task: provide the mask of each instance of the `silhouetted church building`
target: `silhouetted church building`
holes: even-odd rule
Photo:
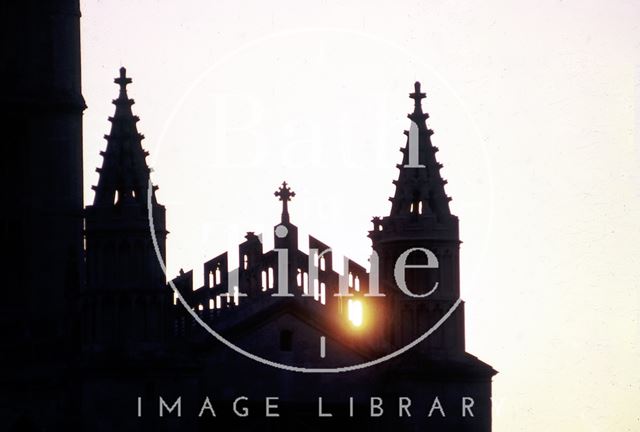
[[[329,246],[310,235],[308,251],[298,249],[298,228],[290,219],[288,206],[295,194],[285,182],[274,192],[283,210],[273,229],[274,250],[264,250],[261,236],[249,231],[238,249],[239,262],[229,262],[226,252],[203,264],[204,286],[193,287],[193,271],[183,272],[168,283],[160,262],[165,260],[167,230],[164,207],[157,200],[132,104],[126,90],[131,81],[123,67],[115,81],[119,88],[103,158],[92,204],[82,209],[82,113],[85,108],[80,89],[79,12],[77,0],[2,5],[9,19],[4,29],[3,70],[14,83],[4,94],[3,130],[10,141],[2,169],[5,198],[15,208],[2,214],[3,243],[14,253],[1,264],[9,286],[0,311],[5,369],[0,377],[4,389],[0,428],[19,431],[56,430],[210,430],[218,426],[235,426],[243,430],[322,430],[335,425],[365,426],[372,430],[491,431],[491,380],[496,371],[465,351],[464,304],[460,299],[458,218],[451,213],[438,161],[421,103],[425,95],[415,83],[411,121],[388,216],[373,218],[371,267],[375,278],[361,265],[345,258],[343,275],[334,270],[335,257]],[[28,42],[24,51],[16,48],[23,38]]]

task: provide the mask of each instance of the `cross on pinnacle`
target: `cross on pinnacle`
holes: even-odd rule
[[[425,93],[420,92],[421,86],[420,82],[416,81],[414,85],[414,87],[415,91],[409,95],[414,101],[415,106],[414,109],[414,113],[422,114],[422,111],[421,100],[426,97]]]
[[[120,86],[120,95],[122,96],[126,94],[126,86],[132,82],[132,79],[126,76],[126,69],[125,67],[121,67],[119,71],[120,71],[120,75],[118,78],[114,79],[114,82]]]
[[[283,205],[282,212],[282,223],[289,222],[288,203],[296,194],[294,191],[293,192],[284,180],[282,184],[278,190],[274,192],[274,196],[278,197],[281,202],[282,200]]]

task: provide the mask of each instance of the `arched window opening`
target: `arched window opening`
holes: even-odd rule
[[[306,294],[310,293],[309,292],[309,282],[308,273],[304,272],[303,275],[303,292]]]
[[[266,291],[268,285],[267,282],[267,272],[263,270],[261,273],[261,283],[262,291]]]
[[[219,285],[221,282],[221,272],[219,267],[217,267],[215,271],[215,281],[216,285]]]
[[[234,286],[233,291],[233,302],[236,307],[239,303],[239,288],[238,286]]]
[[[326,287],[325,283],[321,283],[320,286],[320,300],[323,305],[326,304]]]
[[[315,279],[314,282],[313,290],[314,298],[316,301],[320,300],[320,285],[318,279]]]

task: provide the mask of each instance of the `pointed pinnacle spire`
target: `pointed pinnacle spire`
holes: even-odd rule
[[[115,114],[109,118],[112,125],[109,135],[104,135],[107,142],[106,150],[101,153],[104,157],[102,166],[99,170],[100,174],[97,185],[94,189],[96,193],[94,200],[94,205],[107,206],[118,204],[135,204],[146,205],[147,200],[150,170],[145,159],[148,154],[142,147],[141,142],[144,136],[138,132],[136,125],[139,118],[132,113],[133,100],[128,98],[125,87],[132,82],[131,78],[127,77],[125,68],[121,66],[119,76],[113,80],[119,87],[119,98],[113,101],[115,108]],[[152,191],[152,201],[155,205],[155,186]]]
[[[296,196],[296,193],[293,191],[284,180],[282,184],[278,190],[274,192],[274,196],[278,197],[281,202],[282,200],[282,212],[281,219],[282,223],[289,223],[288,203],[292,198]]]
[[[421,102],[426,96],[421,90],[420,83],[415,81],[414,92],[409,94],[410,98],[414,100],[414,111],[407,116],[412,122],[410,130],[405,132],[407,139],[406,147],[401,149],[403,156],[402,164],[397,165],[400,170],[398,178],[394,183],[396,187],[394,197],[390,198],[392,202],[391,216],[412,215],[433,216],[441,220],[451,216],[448,203],[449,199],[444,190],[445,180],[441,178],[440,170],[442,166],[436,159],[435,154],[437,150],[433,145],[430,138],[433,132],[427,127],[425,120],[430,116],[422,110]]]

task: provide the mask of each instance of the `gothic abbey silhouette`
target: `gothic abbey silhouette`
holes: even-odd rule
[[[419,82],[412,93],[411,131],[407,131],[389,215],[372,218],[372,267],[379,269],[375,287],[370,285],[370,276],[364,266],[346,259],[344,276],[334,270],[335,257],[328,245],[310,235],[308,251],[298,249],[298,230],[287,211],[296,193],[285,181],[273,194],[282,202],[282,212],[273,229],[274,250],[264,250],[260,235],[250,232],[238,247],[238,262],[230,262],[226,252],[203,263],[204,286],[193,286],[193,271],[181,272],[168,284],[157,255],[166,258],[166,209],[156,198],[156,186],[150,188],[150,172],[127,87],[132,81],[121,67],[115,106],[92,203],[83,209],[82,182],[82,113],[85,108],[80,86],[79,9],[77,0],[52,1],[2,5],[8,19],[3,30],[3,71],[12,84],[4,93],[3,126],[9,144],[2,165],[5,199],[14,209],[2,213],[3,243],[11,253],[2,264],[8,288],[1,303],[2,353],[7,365],[0,376],[3,393],[0,429],[19,431],[60,430],[177,430],[194,431],[231,426],[246,430],[321,430],[339,425],[384,430],[491,431],[491,380],[497,371],[465,351],[464,302],[460,301],[458,217],[452,215],[427,121]],[[436,331],[407,352],[370,367],[349,372],[300,373],[260,363],[219,342],[194,319],[194,315],[240,349],[269,361],[298,368],[339,368],[373,361],[406,346],[442,320]],[[426,297],[411,297],[399,289],[395,273],[401,260],[408,290]],[[438,268],[426,268],[430,258],[423,251],[430,250],[438,260]],[[353,309],[362,310],[361,322],[353,322]],[[151,214],[157,251],[150,233]],[[182,298],[174,303],[173,286]],[[345,288],[352,296],[335,296]],[[417,146],[417,161],[409,143]],[[377,290],[385,296],[367,296]]]

